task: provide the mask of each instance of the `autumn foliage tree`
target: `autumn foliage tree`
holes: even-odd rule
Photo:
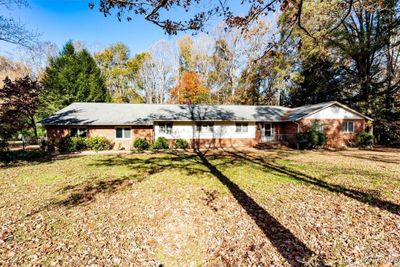
[[[196,104],[207,103],[209,99],[210,91],[206,86],[204,86],[197,74],[193,72],[183,72],[178,83],[178,85],[171,90],[171,97],[176,103],[181,104]]]
[[[6,140],[18,131],[28,127],[29,128],[33,129],[36,138],[37,136],[37,132],[35,116],[38,106],[38,94],[39,86],[36,81],[32,81],[30,77],[27,76],[23,78],[19,78],[14,81],[11,80],[7,77],[4,81],[4,86],[0,90],[0,139]]]

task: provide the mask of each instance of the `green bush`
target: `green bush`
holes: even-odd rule
[[[0,152],[4,152],[8,150],[8,144],[6,140],[0,139]]]
[[[9,162],[20,161],[38,161],[43,159],[46,155],[46,153],[42,151],[38,150],[16,150],[18,151],[14,151],[0,152],[0,162],[9,163]]]
[[[363,132],[357,136],[357,142],[358,146],[365,148],[372,147],[373,145],[373,138],[374,138],[372,134],[365,132]]]
[[[299,133],[296,135],[296,139],[300,149],[308,149],[325,146],[326,142],[326,136],[324,133],[317,131],[316,127],[311,127],[311,128],[306,131],[307,132]]]
[[[112,148],[111,142],[105,137],[97,136],[93,137],[91,137],[87,138],[85,143],[86,143],[87,148],[88,148],[91,150],[99,151],[108,150]]]
[[[186,140],[182,139],[177,139],[176,142],[175,147],[178,149],[184,149],[188,148],[188,142]]]
[[[69,138],[71,137],[65,137],[67,138],[63,138],[60,140],[58,145],[60,152],[66,153],[79,151],[85,148],[85,143],[84,138],[80,137],[75,137]]]
[[[147,150],[149,147],[150,146],[146,138],[138,138],[134,140],[133,144],[134,148],[135,148],[140,151]]]
[[[86,149],[86,145],[85,138],[81,137],[71,137],[71,139],[73,146],[75,150],[76,151],[80,151]]]
[[[158,150],[161,149],[169,149],[169,145],[168,140],[164,137],[158,137],[152,146],[152,149]]]
[[[326,135],[323,133],[319,132],[318,135],[318,146],[320,146],[320,147],[325,145],[326,143]]]

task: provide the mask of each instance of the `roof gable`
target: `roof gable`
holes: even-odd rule
[[[363,117],[355,113],[341,107],[337,105],[332,105],[307,116],[307,117],[304,118],[315,119],[363,119]]]
[[[297,108],[291,109],[287,116],[287,120],[292,121],[298,121],[305,118],[326,119],[339,119],[354,118],[372,120],[372,119],[344,105],[336,101],[331,101],[333,102],[328,102],[311,105],[303,106]],[[313,116],[322,112],[327,109],[333,107],[337,107],[330,111],[334,112],[333,116],[329,117],[329,113],[321,115],[321,118],[318,118],[318,116]],[[353,116],[349,115],[350,112]]]

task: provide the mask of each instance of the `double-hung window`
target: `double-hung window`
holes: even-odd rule
[[[115,138],[118,139],[131,139],[131,128],[129,127],[118,127],[116,128],[115,129]]]
[[[352,121],[345,121],[344,123],[343,121],[342,130],[343,132],[348,133],[353,133],[354,131],[354,122]]]
[[[87,128],[85,127],[71,127],[70,130],[70,136],[73,137],[87,137]]]
[[[197,132],[210,133],[214,132],[214,123],[206,122],[208,123],[198,123],[196,124],[196,128]]]
[[[169,122],[165,122],[167,123],[159,123],[159,132],[165,134],[172,134],[173,123]]]
[[[236,133],[247,133],[248,131],[248,123],[236,123]]]
[[[312,126],[317,132],[323,133],[324,131],[324,125],[323,123],[319,121],[315,121]]]

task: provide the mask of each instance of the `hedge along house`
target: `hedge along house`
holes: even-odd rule
[[[151,142],[160,136],[169,139],[172,146],[177,139],[186,139],[192,147],[248,147],[270,142],[281,143],[296,146],[296,134],[302,132],[316,124],[319,131],[323,131],[327,137],[327,146],[340,147],[348,145],[354,142],[355,136],[364,131],[372,132],[372,119],[365,116],[337,102],[323,103],[295,108],[290,108],[279,106],[218,105],[175,105],[153,104],[125,104],[103,103],[74,103],[68,106],[42,121],[45,126],[49,143],[56,145],[60,139],[69,136],[82,136],[86,137],[103,136],[114,142],[114,148],[131,148],[134,139],[141,137]]]

